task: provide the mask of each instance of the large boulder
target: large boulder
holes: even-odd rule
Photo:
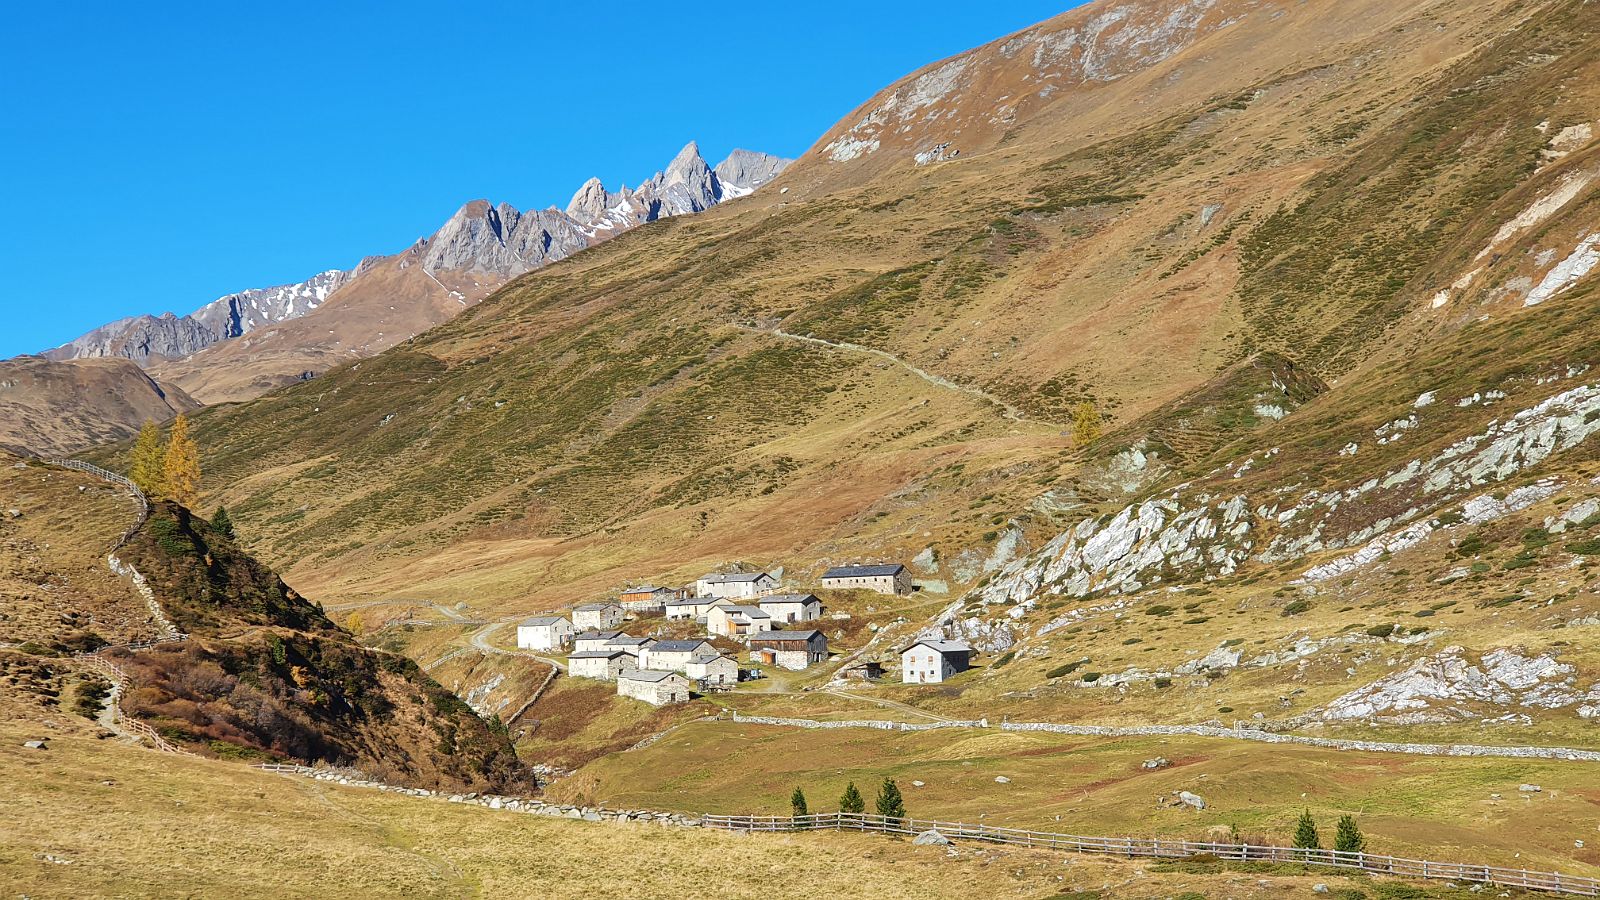
[[[913,844],[918,845],[929,845],[946,846],[951,845],[952,841],[936,830],[930,830],[920,834],[913,840]]]

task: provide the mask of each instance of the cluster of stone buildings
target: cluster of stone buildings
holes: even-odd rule
[[[781,579],[768,572],[706,574],[684,589],[644,584],[622,591],[617,599],[574,606],[569,616],[551,614],[529,618],[517,625],[518,648],[551,653],[567,652],[569,675],[617,682],[617,694],[660,705],[688,701],[691,689],[712,690],[734,686],[743,674],[736,659],[712,643],[712,636],[742,642],[752,663],[799,671],[828,660],[828,641],[820,630],[804,626],[823,618],[823,602],[813,593],[781,593]],[[898,563],[831,567],[820,579],[824,589],[870,589],[885,594],[910,594],[910,575]],[[971,649],[942,642],[920,642],[902,652],[903,671],[917,674],[904,680],[931,684],[967,667]],[[673,620],[691,620],[704,626],[707,637],[681,640],[628,635],[618,629],[629,616],[659,614]],[[877,678],[883,673],[874,662],[851,667],[850,677]],[[905,668],[906,661],[914,657],[916,669]]]

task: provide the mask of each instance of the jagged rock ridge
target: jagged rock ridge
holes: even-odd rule
[[[633,227],[662,218],[700,212],[726,200],[745,196],[780,173],[791,161],[766,154],[737,149],[714,169],[703,158],[696,143],[690,142],[665,169],[633,190],[608,191],[599,179],[591,179],[580,188],[565,211],[553,208],[521,212],[509,204],[475,200],[463,205],[435,234],[418,242],[423,271],[433,276],[441,272],[496,276],[489,286],[554,262]],[[107,324],[42,355],[53,360],[123,357],[146,367],[154,362],[184,359],[218,343],[305,316],[323,306],[336,293],[372,270],[383,257],[369,257],[353,270],[331,269],[298,283],[243,291],[220,298],[187,315],[138,315]],[[449,294],[464,304],[481,298],[452,287]]]

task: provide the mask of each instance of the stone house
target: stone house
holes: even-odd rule
[[[654,639],[649,637],[636,637],[625,634],[620,634],[606,642],[603,649],[620,651],[635,659],[637,659],[646,647],[654,643]]]
[[[667,619],[693,619],[700,620],[705,618],[711,607],[722,601],[714,597],[691,597],[671,600],[664,602],[664,611]]]
[[[695,590],[697,596],[731,600],[753,599],[777,591],[780,586],[778,580],[769,573],[746,573],[706,574],[696,581]]]
[[[603,680],[613,680],[626,668],[633,668],[635,658],[619,650],[576,651],[568,656],[568,672],[572,677],[589,678]]]
[[[748,642],[751,661],[793,670],[803,670],[813,664],[825,662],[828,658],[827,641],[823,633],[815,629],[802,631],[769,631],[751,636]]]
[[[702,639],[691,639],[687,640],[659,640],[643,648],[639,655],[639,668],[663,671],[682,671],[687,665],[690,659],[698,655],[709,655],[718,653],[709,640]]]
[[[661,612],[667,601],[681,598],[685,594],[682,590],[650,585],[645,585],[624,590],[619,597],[619,603],[626,612]]]
[[[549,615],[533,617],[520,622],[517,627],[517,648],[528,650],[557,650],[565,646],[571,639],[575,630],[571,622],[562,616]]]
[[[825,589],[864,589],[892,595],[906,595],[912,592],[911,575],[904,565],[897,564],[874,564],[870,565],[849,565],[830,568],[822,575],[821,584]]]
[[[706,621],[707,631],[711,634],[727,637],[742,637],[772,629],[772,617],[758,606],[746,606],[720,602],[708,611]]]
[[[685,702],[690,699],[688,678],[675,672],[643,669],[626,669],[617,676],[617,694],[659,706]]]
[[[813,621],[821,618],[824,610],[821,601],[813,594],[774,594],[759,598],[758,606],[777,623],[792,623]]]
[[[623,621],[624,612],[620,604],[608,601],[579,605],[573,609],[572,622],[575,628],[596,629],[614,628]]]
[[[683,673],[692,681],[709,686],[732,686],[738,682],[739,672],[739,665],[733,658],[719,654],[702,654],[689,658]]]
[[[931,639],[921,639],[901,651],[901,678],[903,683],[939,683],[970,667],[971,648],[966,642]]]
[[[588,630],[574,635],[573,639],[574,651],[585,652],[612,649],[611,643],[618,638],[627,637],[623,632],[611,630],[605,631]]]
[[[881,679],[885,671],[881,663],[868,661],[855,664],[842,669],[841,673],[845,678],[858,680],[869,681]]]

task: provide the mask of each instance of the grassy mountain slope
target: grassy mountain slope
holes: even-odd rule
[[[75,452],[86,447],[132,437],[145,420],[164,422],[179,413],[195,410],[200,405],[180,388],[155,380],[128,359],[92,359],[58,362],[38,357],[21,357],[0,361],[0,402],[6,409],[0,420],[0,446],[20,453],[53,456]]]
[[[1498,73],[1497,64],[1579,40],[1545,25],[1510,31],[1522,17],[1563,22],[1563,5],[1307,4],[1254,11],[1114,80],[1087,80],[1018,115],[992,148],[926,167],[886,151],[842,164],[816,149],[782,177],[790,194],[771,192],[691,220],[658,223],[519,281],[460,318],[376,358],[250,404],[209,414],[199,426],[209,471],[262,553],[323,594],[473,597],[518,608],[586,596],[632,577],[684,577],[725,558],[790,563],[838,555],[907,555],[932,542],[949,558],[984,554],[995,515],[1014,515],[1077,465],[1061,427],[1070,404],[1090,398],[1122,425],[1162,408],[1263,347],[1281,352],[1317,378],[1337,378],[1384,347],[1391,332],[1439,328],[1426,305],[1444,272],[1367,282],[1359,266],[1386,267],[1388,248],[1340,242],[1360,263],[1343,275],[1307,249],[1335,218],[1348,228],[1389,229],[1396,214],[1443,221],[1430,247],[1477,229],[1533,177],[1526,154],[1540,118],[1562,119],[1577,98],[1539,88],[1581,72],[1582,52]],[[1329,186],[1400,166],[1439,122],[1459,120],[1449,173],[1404,178],[1325,212]],[[795,340],[772,330],[879,350],[902,360]],[[1291,288],[1328,299],[1312,304],[1273,293]],[[984,95],[963,92],[935,103],[976,104]],[[1051,527],[1043,515],[1025,514],[1025,529]],[[1515,122],[1498,116],[1516,98]]]

